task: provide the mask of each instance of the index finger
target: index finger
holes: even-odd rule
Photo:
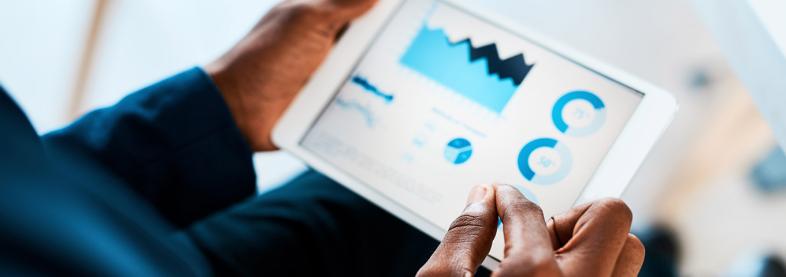
[[[503,230],[505,241],[504,258],[494,275],[515,276],[529,276],[536,272],[541,273],[558,273],[558,268],[554,258],[554,253],[542,210],[538,205],[528,200],[514,187],[507,185],[495,185],[497,212],[503,224]]]

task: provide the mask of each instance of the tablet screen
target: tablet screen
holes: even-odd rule
[[[569,209],[579,196],[642,99],[642,94],[591,70],[508,30],[497,26],[459,7],[442,1],[411,0],[405,2],[392,16],[300,143],[307,150],[444,230],[462,210],[470,188],[477,184],[504,183],[514,185],[533,201],[541,205],[547,217]],[[501,249],[496,242],[491,255],[499,257]]]

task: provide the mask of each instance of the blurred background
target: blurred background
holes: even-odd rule
[[[520,24],[645,79],[671,92],[678,99],[680,110],[673,124],[656,147],[623,197],[634,210],[634,229],[645,236],[659,226],[674,234],[675,255],[680,275],[745,275],[757,266],[757,257],[769,254],[782,259],[786,256],[786,160],[778,146],[772,130],[763,117],[713,34],[713,26],[708,26],[706,8],[688,0],[639,1],[587,0],[582,1],[484,0],[489,6]],[[276,1],[262,0],[173,0],[165,1],[143,0],[0,0],[0,82],[26,110],[38,131],[42,133],[61,127],[88,110],[112,104],[128,93],[187,68],[204,64],[217,57],[243,36]],[[260,191],[266,191],[306,169],[301,162],[285,153],[260,153],[255,158]]]

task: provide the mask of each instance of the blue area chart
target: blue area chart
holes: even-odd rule
[[[481,47],[473,47],[470,37],[456,42],[451,42],[443,29],[432,29],[424,25],[420,30],[400,60],[401,64],[429,78],[480,105],[496,113],[501,113],[507,104],[534,66],[525,61],[523,54],[519,54],[503,60],[499,56],[496,44],[492,43]]]
[[[453,164],[462,164],[468,161],[471,156],[473,151],[471,143],[467,139],[461,138],[455,138],[449,142],[446,146],[444,153],[444,158]]]
[[[604,103],[596,94],[586,91],[572,91],[559,98],[553,107],[552,112],[552,119],[555,126],[559,131],[567,135],[577,137],[586,136],[595,132],[601,128],[605,121],[606,113],[606,108]],[[568,105],[575,101],[585,101],[592,105],[590,109],[578,107],[567,112],[565,110]],[[576,121],[581,121],[590,118],[589,122],[583,126],[571,126],[565,118],[566,114]]]
[[[555,139],[549,138],[540,138],[527,143],[521,150],[518,156],[518,167],[520,172],[525,179],[536,184],[546,185],[556,183],[560,181],[568,175],[572,166],[572,157],[569,149]]]

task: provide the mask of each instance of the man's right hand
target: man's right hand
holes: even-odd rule
[[[515,188],[505,185],[485,185],[472,188],[464,213],[454,221],[439,247],[419,272],[417,276],[472,276],[489,252],[497,227],[498,218],[502,219],[505,242],[504,257],[492,276],[636,276],[643,262],[645,248],[636,237],[629,233],[632,216],[631,211],[623,201],[614,199],[603,200],[579,206],[564,214],[550,218],[547,223],[539,206],[528,200]]]

